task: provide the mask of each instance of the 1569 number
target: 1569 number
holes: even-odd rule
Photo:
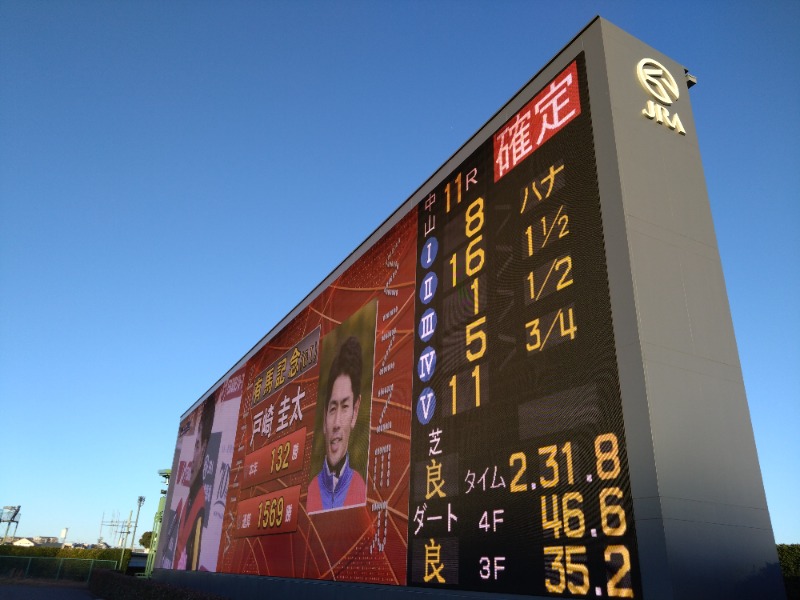
[[[257,527],[260,529],[268,529],[278,527],[283,523],[284,513],[284,497],[277,497],[259,503],[257,517]]]

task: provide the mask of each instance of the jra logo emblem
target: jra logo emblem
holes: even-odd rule
[[[676,81],[670,72],[659,62],[649,58],[644,58],[638,64],[636,69],[639,82],[645,91],[654,97],[659,103],[649,99],[646,106],[641,113],[649,119],[666,126],[682,135],[687,135],[677,112],[670,116],[670,112],[665,105],[669,106],[680,97],[680,92]]]

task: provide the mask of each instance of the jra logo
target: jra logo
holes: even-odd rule
[[[639,82],[644,89],[658,101],[648,100],[646,107],[642,110],[642,114],[648,118],[673,130],[682,135],[687,135],[677,112],[670,116],[670,111],[664,105],[670,105],[679,98],[680,94],[677,82],[669,71],[661,64],[653,59],[645,58],[640,61],[637,66],[637,75]]]

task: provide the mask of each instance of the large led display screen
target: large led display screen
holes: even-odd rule
[[[280,331],[265,340],[216,391],[203,400],[181,423],[157,567],[272,576],[565,597],[641,597],[641,588],[612,321],[585,60],[581,53],[298,312]]]

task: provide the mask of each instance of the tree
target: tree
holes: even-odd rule
[[[152,536],[152,531],[145,531],[142,535],[139,541],[140,545],[145,548],[149,550]]]

